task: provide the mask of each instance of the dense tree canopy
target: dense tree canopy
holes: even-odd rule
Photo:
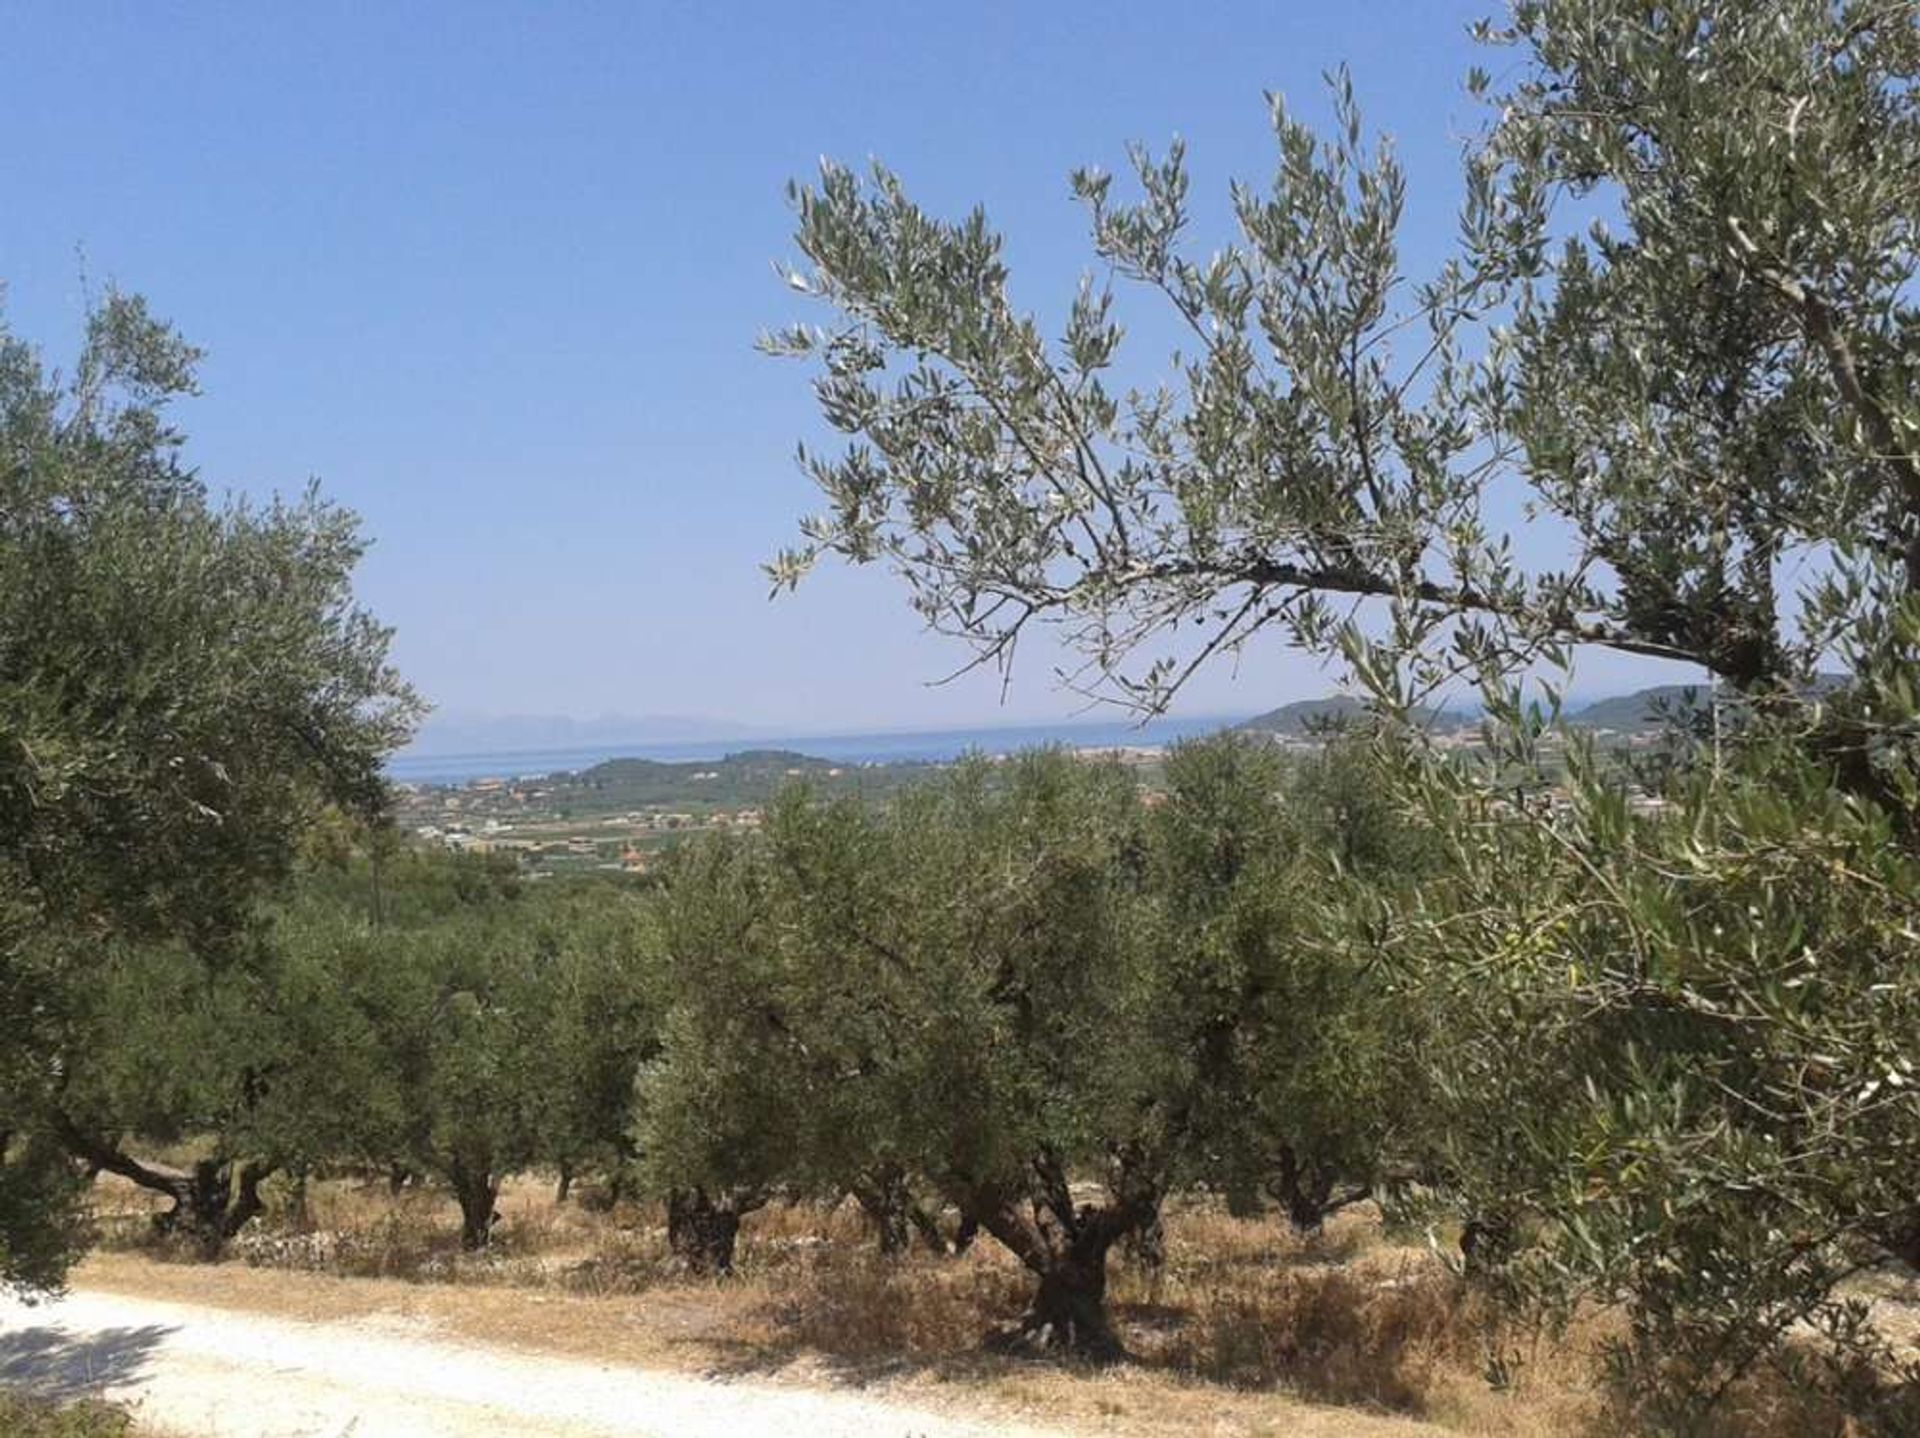
[[[52,1141],[70,1127],[61,1107],[91,1020],[75,1005],[95,1003],[123,945],[176,945],[191,964],[245,973],[253,906],[263,887],[286,873],[305,825],[328,804],[369,813],[381,800],[380,761],[405,733],[417,704],[386,663],[387,633],[352,602],[350,576],[363,548],[352,517],[310,494],[296,503],[215,503],[182,457],[183,436],[167,422],[167,403],[192,391],[196,352],[133,297],[110,293],[94,312],[71,375],[51,372],[27,342],[0,330],[0,1115],[0,1273],[12,1281],[53,1281],[64,1259]]]
[[[1322,138],[1274,102],[1275,177],[1232,191],[1237,237],[1205,263],[1190,258],[1185,156],[1135,154],[1133,199],[1095,170],[1076,175],[1100,269],[1051,328],[1012,307],[1000,242],[983,217],[934,218],[884,169],[797,188],[800,289],[834,313],[768,344],[816,360],[821,409],[847,447],[805,458],[829,505],[772,571],[786,585],[823,554],[893,565],[929,623],[1005,663],[1029,623],[1063,624],[1091,685],[1150,710],[1205,661],[1266,631],[1344,661],[1381,713],[1307,757],[1246,734],[1175,747],[1157,774],[1055,751],[963,762],[867,806],[790,788],[752,825],[679,843],[651,882],[522,883],[512,864],[409,848],[381,825],[381,763],[417,707],[348,587],[361,547],[352,518],[324,503],[216,504],[186,466],[165,405],[191,389],[195,353],[131,297],[106,299],[69,377],[0,332],[0,1282],[52,1286],[72,1256],[83,1164],[167,1196],[160,1222],[215,1250],[260,1210],[269,1178],[336,1168],[445,1185],[468,1249],[490,1244],[502,1179],[538,1166],[664,1200],[671,1250],[698,1272],[728,1273],[742,1216],[770,1202],[859,1200],[892,1255],[918,1230],[943,1254],[984,1233],[1031,1277],[1018,1339],[1111,1358],[1121,1346],[1104,1297],[1116,1245],[1151,1263],[1163,1205],[1193,1194],[1306,1231],[1362,1198],[1427,1225],[1466,1279],[1532,1319],[1616,1306],[1619,1388],[1655,1427],[1685,1432],[1760,1363],[1836,1395],[1862,1426],[1910,1433],[1920,1393],[1853,1280],[1920,1259],[1920,686],[1919,9],[1909,0],[1523,0],[1486,40],[1517,56],[1468,155],[1459,252],[1417,284],[1397,256],[1404,179],[1336,77],[1334,133]],[[1528,679],[1585,644],[1694,663],[1743,695],[1651,756],[1604,753],[1525,701]],[[1487,704],[1478,747],[1439,749],[1417,721],[1434,688],[1466,675]],[[1119,324],[1131,294],[1169,306],[1187,346],[1154,381]],[[1494,524],[1518,496],[1565,551],[1552,557]]]
[[[1171,760],[1165,801],[1149,806],[1126,769],[1055,752],[965,763],[875,811],[791,793],[770,813],[765,833],[690,844],[667,870],[663,931],[672,1003],[660,1058],[642,1078],[639,1149],[659,1188],[733,1216],[779,1192],[857,1196],[897,1249],[922,1195],[1012,1251],[1038,1282],[1026,1332],[1054,1345],[1107,1355],[1117,1347],[1103,1304],[1108,1249],[1132,1237],[1151,1247],[1163,1198],[1196,1182],[1278,1196],[1299,1226],[1313,1229],[1341,1200],[1371,1193],[1388,1145],[1386,1021],[1380,988],[1353,963],[1351,947],[1310,918],[1315,880],[1338,881],[1310,833],[1307,800],[1330,766],[1290,763],[1263,740],[1228,737],[1185,748]],[[1355,847],[1388,842],[1398,819],[1381,814]]]

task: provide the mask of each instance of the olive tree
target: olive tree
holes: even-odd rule
[[[1367,919],[1432,868],[1416,829],[1389,802],[1387,784],[1357,735],[1309,755],[1289,755],[1263,739],[1231,734],[1176,746],[1167,759],[1165,802],[1154,811],[1155,902],[1163,908],[1163,995],[1156,1005],[1172,1051],[1185,1057],[1177,1081],[1193,1173],[1222,1189],[1235,1210],[1250,1211],[1265,1194],[1301,1232],[1317,1232],[1330,1214],[1366,1198],[1402,1167],[1399,1134],[1411,1082],[1406,1059],[1417,1018],[1410,995],[1376,964]]]
[[[669,864],[662,898],[669,981],[675,1000],[661,1057],[641,1079],[643,1167],[669,1199],[670,1239],[695,1268],[726,1272],[739,1216],[775,1193],[832,1202],[851,1194],[873,1223],[883,1255],[903,1253],[916,1225],[930,1247],[945,1251],[948,1241],[915,1193],[926,1186],[898,1145],[903,1103],[925,1102],[884,1059],[899,1050],[888,1013],[861,1007],[861,948],[886,930],[888,907],[897,901],[881,829],[856,801],[823,802],[799,785],[775,797],[766,836],[709,836],[680,847]]]
[[[782,967],[791,954],[780,933],[782,919],[769,894],[768,868],[760,845],[725,835],[700,837],[677,850],[666,872],[659,926],[667,1007],[659,1050],[637,1079],[635,1135],[642,1173],[667,1204],[669,1248],[697,1274],[730,1274],[740,1220],[772,1198],[779,1187],[799,1182],[806,1152],[799,1135],[807,1110],[805,1070],[781,1016],[794,987]]]
[[[193,391],[197,353],[134,297],[110,292],[93,312],[71,373],[53,372],[27,342],[0,328],[0,1004],[0,1213],[0,1274],[26,1283],[56,1282],[71,1245],[64,1241],[59,1150],[77,1151],[87,1163],[137,1163],[65,1107],[67,1085],[89,1057],[74,1047],[106,1041],[83,1014],[107,953],[120,943],[181,945],[214,979],[245,987],[255,900],[286,873],[304,827],[327,804],[372,811],[382,802],[381,759],[405,735],[418,704],[386,663],[387,633],[353,603],[350,577],[364,547],[353,517],[310,492],[297,502],[215,503],[181,456],[182,436],[167,420],[168,403]]]
[[[1920,1261],[1920,1196],[1911,1177],[1920,1129],[1912,1051],[1920,1036],[1920,996],[1911,984],[1914,857],[1883,810],[1849,797],[1796,745],[1776,741],[1675,784],[1662,813],[1636,815],[1615,775],[1576,753],[1565,806],[1552,825],[1516,821],[1456,776],[1434,774],[1427,792],[1450,855],[1382,937],[1382,962],[1416,980],[1431,1021],[1420,1051],[1428,1081],[1413,1094],[1421,1175],[1446,1208],[1469,1222],[1468,1260],[1501,1294],[1559,1319],[1589,1300],[1624,1306],[1631,1324],[1616,1357],[1632,1401],[1676,1429],[1698,1423],[1747,1371],[1778,1364],[1800,1388],[1830,1387],[1892,1433],[1913,1421],[1919,1374],[1893,1360],[1877,1317],[1848,1281],[1897,1260]]]
[[[490,1244],[502,1180],[545,1160],[564,1167],[622,1164],[632,1075],[657,1041],[644,917],[624,892],[596,884],[588,891],[519,885],[510,872],[480,860],[415,852],[386,870],[382,919],[356,904],[342,905],[340,885],[326,882],[300,906],[305,968],[334,990],[329,1005],[342,1007],[366,1059],[345,1082],[356,1090],[337,1140],[336,1157],[382,1163],[398,1174],[431,1174],[446,1183],[461,1211],[461,1244],[472,1251]]]
[[[378,1082],[384,1055],[343,973],[341,948],[310,933],[287,933],[284,922],[274,944],[261,944],[242,973],[210,973],[200,957],[181,944],[115,944],[98,957],[87,991],[73,1000],[72,1049],[57,1111],[49,1120],[64,1143],[92,1170],[108,1172],[169,1202],[154,1218],[157,1230],[192,1241],[210,1256],[264,1210],[263,1184],[279,1172],[300,1180],[316,1167],[363,1156],[365,1135],[393,1124],[396,1095]],[[168,1148],[187,1155],[172,1163],[155,1156]]]
[[[540,1008],[537,1044],[541,1105],[539,1158],[558,1170],[557,1200],[565,1203],[576,1177],[601,1176],[615,1195],[625,1187],[637,1155],[632,1142],[636,1069],[654,1055],[659,1045],[664,986],[653,912],[638,896],[597,880],[581,885],[577,892],[541,892],[539,951],[543,965],[537,991]]]
[[[737,1209],[784,1185],[834,1194],[918,1181],[1011,1251],[1037,1279],[1036,1298],[1021,1330],[1041,1342],[1102,1356],[1118,1350],[1103,1299],[1110,1247],[1152,1220],[1171,1170],[1143,972],[1150,957],[1140,893],[1146,863],[1137,795],[1121,769],[1042,752],[997,765],[977,759],[901,796],[882,814],[794,795],[772,808],[762,837],[692,849],[669,876],[669,944],[689,992],[670,1017],[662,1065],[643,1080],[643,1157],[669,1181]],[[1077,1186],[1082,1178],[1100,1183],[1098,1200]]]

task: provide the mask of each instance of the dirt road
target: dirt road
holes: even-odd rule
[[[32,1307],[0,1298],[0,1383],[26,1385],[59,1395],[97,1395],[132,1404],[144,1424],[184,1438],[465,1438],[527,1435],[531,1438],[774,1438],[1063,1438],[1042,1431],[900,1407],[859,1395],[698,1377],[521,1353],[435,1338],[400,1321],[304,1322],[79,1290],[58,1302]]]

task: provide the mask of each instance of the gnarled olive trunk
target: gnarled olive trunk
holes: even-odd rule
[[[669,1250],[695,1274],[724,1277],[732,1272],[737,1236],[741,1218],[764,1202],[758,1195],[734,1193],[713,1194],[701,1187],[670,1190],[667,1200]]]
[[[1076,1233],[1036,1271],[1039,1282],[1031,1307],[1021,1324],[1021,1330],[1041,1346],[1055,1348],[1104,1362],[1124,1357],[1124,1349],[1112,1327],[1106,1304],[1107,1255],[1115,1239],[1122,1236],[1096,1221],[1102,1215],[1091,1212]]]
[[[1126,1353],[1107,1312],[1107,1260],[1112,1247],[1156,1218],[1158,1193],[1136,1185],[1104,1205],[1072,1204],[1064,1178],[1057,1169],[1043,1170],[1042,1196],[1023,1204],[1006,1189],[960,1186],[953,1195],[964,1212],[976,1217],[979,1225],[1013,1252],[1038,1280],[1032,1303],[1012,1340],[1101,1362],[1119,1361]]]
[[[1331,1215],[1370,1196],[1373,1190],[1366,1184],[1351,1185],[1345,1192],[1336,1193],[1338,1174],[1332,1166],[1301,1156],[1291,1145],[1283,1145],[1278,1152],[1276,1167],[1269,1189],[1295,1231],[1309,1237],[1318,1235]]]
[[[201,1159],[186,1170],[133,1158],[114,1144],[87,1134],[62,1117],[56,1119],[58,1137],[65,1148],[97,1170],[110,1172],[171,1200],[171,1207],[153,1218],[157,1232],[194,1239],[208,1258],[213,1256],[265,1207],[259,1188],[277,1166],[268,1160],[238,1161],[225,1156]]]
[[[484,1248],[490,1243],[492,1228],[498,1217],[496,1206],[500,1183],[484,1164],[456,1159],[448,1166],[448,1178],[461,1212],[461,1246],[470,1253]]]
[[[209,1159],[197,1161],[186,1174],[170,1174],[160,1185],[148,1185],[171,1195],[174,1207],[156,1217],[155,1224],[162,1231],[193,1237],[211,1257],[265,1207],[258,1189],[272,1169],[266,1164],[250,1162],[236,1166],[230,1161]]]
[[[916,1225],[924,1236],[931,1221],[917,1209],[904,1169],[897,1165],[884,1165],[865,1174],[851,1186],[850,1193],[874,1227],[881,1255],[896,1258],[907,1250]],[[937,1251],[945,1252],[946,1244],[940,1239]]]

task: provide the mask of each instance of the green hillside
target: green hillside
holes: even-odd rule
[[[786,784],[804,780],[826,794],[856,793],[869,797],[879,797],[930,771],[932,766],[918,763],[844,764],[786,750],[748,750],[716,760],[673,762],[636,758],[614,758],[577,773],[559,773],[548,777],[548,802],[578,813],[620,811],[663,805],[682,805],[694,808],[763,804]]]
[[[1569,714],[1566,722],[1577,727],[1608,730],[1621,733],[1645,733],[1657,730],[1668,718],[1684,714],[1690,709],[1705,710],[1711,702],[1710,684],[1702,683],[1660,685],[1597,701]],[[1804,688],[1810,698],[1846,686],[1847,675],[1822,672]],[[1738,693],[1724,687],[1721,694],[1723,719],[1738,718],[1746,703]]]
[[[1290,703],[1248,720],[1237,726],[1240,730],[1284,736],[1307,736],[1333,729],[1355,726],[1365,721],[1371,712],[1370,705],[1349,696],[1336,695]],[[1437,733],[1454,732],[1473,723],[1473,719],[1450,711],[1421,707],[1414,712],[1421,726]]]
[[[1659,728],[1667,717],[1685,712],[1690,707],[1704,708],[1709,702],[1709,688],[1703,684],[1671,684],[1653,687],[1600,700],[1568,715],[1567,723],[1579,727],[1629,733],[1645,732]]]

